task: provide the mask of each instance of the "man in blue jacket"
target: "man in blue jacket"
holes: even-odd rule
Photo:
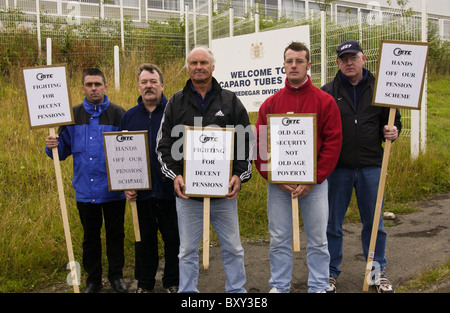
[[[125,191],[128,200],[136,202],[140,229],[141,241],[135,243],[135,276],[138,283],[136,293],[145,293],[154,291],[155,277],[159,262],[157,233],[159,228],[164,244],[164,252],[165,260],[164,273],[162,278],[163,286],[169,294],[178,292],[179,274],[178,260],[179,244],[179,238],[173,184],[162,179],[161,167],[156,154],[156,138],[166,106],[168,101],[163,93],[164,86],[162,73],[158,67],[152,64],[144,64],[139,67],[137,79],[140,96],[137,100],[138,104],[130,109],[124,114],[120,126],[121,130],[137,131],[147,129],[150,160],[150,167],[152,186],[152,190]]]
[[[128,289],[123,279],[124,253],[124,225],[125,197],[122,192],[112,192],[108,190],[108,183],[105,160],[105,156],[102,132],[118,131],[121,118],[125,111],[122,107],[110,102],[105,94],[107,87],[104,74],[100,70],[91,68],[85,71],[82,77],[82,90],[85,96],[83,103],[73,107],[74,119],[74,125],[60,127],[57,136],[47,136],[45,152],[52,158],[52,149],[57,147],[60,160],[65,160],[68,156],[73,155],[73,184],[77,206],[84,232],[83,247],[83,266],[88,275],[84,292],[89,293],[98,292],[102,287],[102,268],[101,259],[102,251],[100,235],[103,221],[102,210],[105,221],[107,256],[109,265],[108,278],[112,286],[117,292],[125,293]]]

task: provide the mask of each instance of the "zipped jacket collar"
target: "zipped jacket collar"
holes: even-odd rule
[[[164,103],[165,105],[168,101],[163,92],[162,95],[161,99],[158,103],[155,109],[156,110],[158,110],[164,107]],[[137,102],[140,108],[143,110],[147,111],[142,100],[142,96],[139,96],[137,100]]]
[[[100,115],[108,108],[109,104],[109,99],[106,94],[105,96],[104,94],[104,99],[103,103],[99,104],[95,104],[88,101],[87,102],[86,96],[83,101],[83,106],[86,111],[87,112],[93,116],[91,117],[97,117]]]
[[[365,84],[367,80],[368,76],[369,73],[367,69],[363,68],[363,76],[361,80],[360,80],[356,86],[360,86]],[[344,84],[351,86],[353,86],[350,82],[347,76],[344,75],[340,69],[338,72],[340,75],[341,80],[343,83]]]
[[[311,79],[309,75],[307,75],[307,79],[303,84],[298,87],[295,87],[293,86],[289,83],[287,78],[286,77],[285,84],[285,85],[288,91],[295,93],[298,91],[304,90],[312,85],[312,83]]]
[[[222,88],[215,78],[213,76],[212,79],[211,90],[210,90],[212,98],[220,94],[222,90]],[[190,80],[189,78],[183,90],[185,94],[193,94],[193,90],[192,92],[193,86],[191,78]]]

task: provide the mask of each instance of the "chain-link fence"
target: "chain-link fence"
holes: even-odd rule
[[[0,0],[0,71],[6,73],[15,65],[42,64],[45,52],[45,38],[52,38],[54,46],[53,50],[55,62],[62,62],[79,66],[94,65],[100,62],[112,62],[112,50],[114,45],[122,46],[123,52],[159,63],[185,55],[185,25],[189,30],[189,45],[200,44],[209,45],[208,2],[187,0],[182,1],[116,0],[79,0],[75,1],[63,0]],[[313,58],[313,80],[319,73],[321,60],[315,57],[321,54],[320,33],[320,6],[316,3],[310,2],[308,7],[297,5],[283,7],[279,13],[278,7],[270,5],[251,7],[247,1],[213,1],[211,39],[293,26],[309,24],[311,28],[311,50]],[[371,10],[346,11],[338,10],[333,16],[328,7],[326,31],[328,54],[326,70],[326,80],[330,79],[335,71],[335,65],[332,57],[333,47],[346,38],[353,38],[361,41],[369,58],[368,65],[371,70],[376,60],[379,40],[383,38],[420,40],[421,14],[394,10],[387,11]],[[439,39],[441,32],[437,21],[429,19],[431,26],[436,27]],[[193,3],[201,3],[197,6],[193,12]],[[188,24],[184,16],[188,11]],[[255,18],[255,13],[259,13],[259,19]]]
[[[0,72],[6,76],[12,68],[45,64],[46,38],[52,38],[52,49],[53,63],[66,63],[71,71],[82,69],[92,66],[113,67],[113,47],[117,45],[122,48],[121,58],[126,61],[131,59],[136,63],[146,62],[150,61],[162,65],[173,59],[183,59],[186,52],[186,40],[190,47],[196,44],[208,45],[212,39],[303,25],[310,25],[311,75],[314,84],[318,86],[331,80],[337,72],[335,50],[341,41],[352,39],[359,40],[367,56],[366,67],[375,74],[380,39],[422,41],[422,20],[419,13],[396,10],[382,11],[359,10],[356,15],[352,12],[340,12],[331,17],[327,11],[324,48],[321,42],[321,12],[315,7],[309,11],[302,7],[283,8],[279,13],[277,7],[252,7],[235,5],[231,8],[229,1],[218,1],[213,6],[204,1],[192,11],[193,1],[181,1],[187,5],[183,8],[177,2],[163,1],[160,9],[149,9],[149,5],[154,5],[159,1],[131,0],[123,0],[123,6],[117,6],[118,0],[94,0],[68,1],[46,0],[32,1],[8,0],[15,3],[14,9],[6,5],[7,0],[0,0]],[[448,42],[443,45],[436,27],[437,23],[429,19],[428,42],[432,38],[438,38],[435,50],[445,48],[443,53],[436,55],[440,70],[446,74],[450,72],[449,67]],[[404,135],[408,135],[410,130],[410,110],[402,110]],[[325,56],[322,61],[322,49],[325,49]]]
[[[77,10],[94,10],[83,14],[94,16],[82,18],[78,15],[72,14],[66,10],[70,3],[63,0],[65,11],[57,6],[62,1],[38,1],[44,5],[37,14],[33,14],[32,9],[36,9],[36,1],[23,1],[17,0],[15,9],[8,8],[0,11],[0,72],[6,76],[12,68],[46,64],[46,38],[52,38],[52,53],[53,63],[65,63],[71,71],[82,69],[92,66],[106,67],[112,66],[114,45],[122,48],[121,59],[127,59],[131,57],[137,62],[151,61],[157,64],[162,64],[173,59],[183,58],[185,53],[184,36],[184,26],[180,17],[179,13],[173,15],[161,12],[154,12],[148,22],[142,22],[125,9],[122,15],[118,14],[117,10],[108,11],[108,5],[103,3],[103,14],[98,14],[98,4],[90,6],[80,6],[79,2],[72,3]],[[84,0],[85,4],[89,4],[89,0]]]
[[[340,16],[339,23],[331,22],[327,19],[325,34],[325,47],[322,46],[321,37],[321,12],[311,12],[307,18],[304,14],[302,19],[276,18],[271,18],[263,15],[258,22],[258,14],[244,20],[233,18],[233,10],[224,8],[212,16],[212,39],[227,37],[233,35],[252,33],[256,31],[264,32],[269,30],[304,25],[310,25],[310,46],[312,67],[311,68],[311,77],[314,84],[319,87],[325,82],[332,81],[338,70],[336,62],[336,47],[345,40],[356,40],[360,42],[367,57],[366,68],[376,75],[380,39],[418,41],[422,41],[422,23],[420,18],[411,14],[407,16],[398,11],[379,12],[379,16],[375,17],[369,12],[357,14],[354,18]],[[189,44],[199,44],[208,45],[208,16],[204,14],[197,14],[195,19],[190,15],[190,29]],[[411,128],[411,110],[401,110],[403,126],[403,136],[409,136]],[[325,49],[325,60],[322,60],[322,49]],[[300,15],[300,13],[290,11],[291,15]],[[324,73],[322,73],[322,62],[325,62]],[[198,11],[206,11],[203,6]],[[252,13],[262,13],[259,9]]]

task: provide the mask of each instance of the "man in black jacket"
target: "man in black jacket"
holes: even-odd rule
[[[337,49],[337,64],[340,70],[332,81],[321,88],[334,97],[341,113],[343,140],[341,152],[336,168],[328,178],[329,186],[329,219],[327,233],[328,244],[330,255],[330,288],[328,292],[336,292],[336,280],[341,271],[338,267],[342,260],[342,247],[343,239],[342,224],[352,196],[352,192],[354,188],[361,219],[363,225],[361,234],[364,254],[367,260],[376,202],[383,155],[382,141],[386,139],[395,140],[398,136],[401,129],[400,113],[396,109],[395,125],[392,129],[388,129],[389,108],[370,105],[372,101],[375,79],[373,75],[363,67],[367,58],[359,44],[355,41],[344,41]],[[376,286],[378,292],[393,292],[393,288],[386,276],[385,269],[387,262],[385,256],[386,234],[383,228],[383,223],[380,217],[374,260],[373,278],[371,284]]]
[[[235,152],[232,165],[232,176],[228,187],[232,190],[223,198],[211,198],[211,222],[219,239],[222,252],[222,262],[224,267],[226,279],[225,291],[230,292],[245,292],[243,286],[246,281],[244,265],[244,253],[240,240],[236,197],[242,184],[251,178],[251,162],[250,158],[252,147],[255,143],[246,109],[233,92],[221,88],[216,79],[211,76],[214,69],[214,58],[211,50],[203,47],[197,47],[190,52],[187,59],[187,67],[190,78],[183,89],[174,94],[167,105],[164,117],[158,137],[157,150],[163,174],[172,180],[177,197],[176,202],[180,240],[179,265],[180,269],[179,292],[197,292],[198,266],[198,252],[203,230],[203,203],[197,199],[187,197],[182,193],[185,187],[183,175],[183,136],[184,126],[205,126],[212,125],[223,128],[234,127],[236,131],[234,143]]]

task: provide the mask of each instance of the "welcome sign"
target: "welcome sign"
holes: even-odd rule
[[[221,86],[221,87],[235,92],[246,108],[248,112],[257,112],[263,101],[268,97],[284,87],[286,77],[283,65],[284,57],[283,59],[284,49],[293,41],[303,42],[306,46],[310,47],[309,32],[309,25],[262,32],[228,38],[224,38],[212,40],[212,47],[216,61],[216,66],[213,74]]]

